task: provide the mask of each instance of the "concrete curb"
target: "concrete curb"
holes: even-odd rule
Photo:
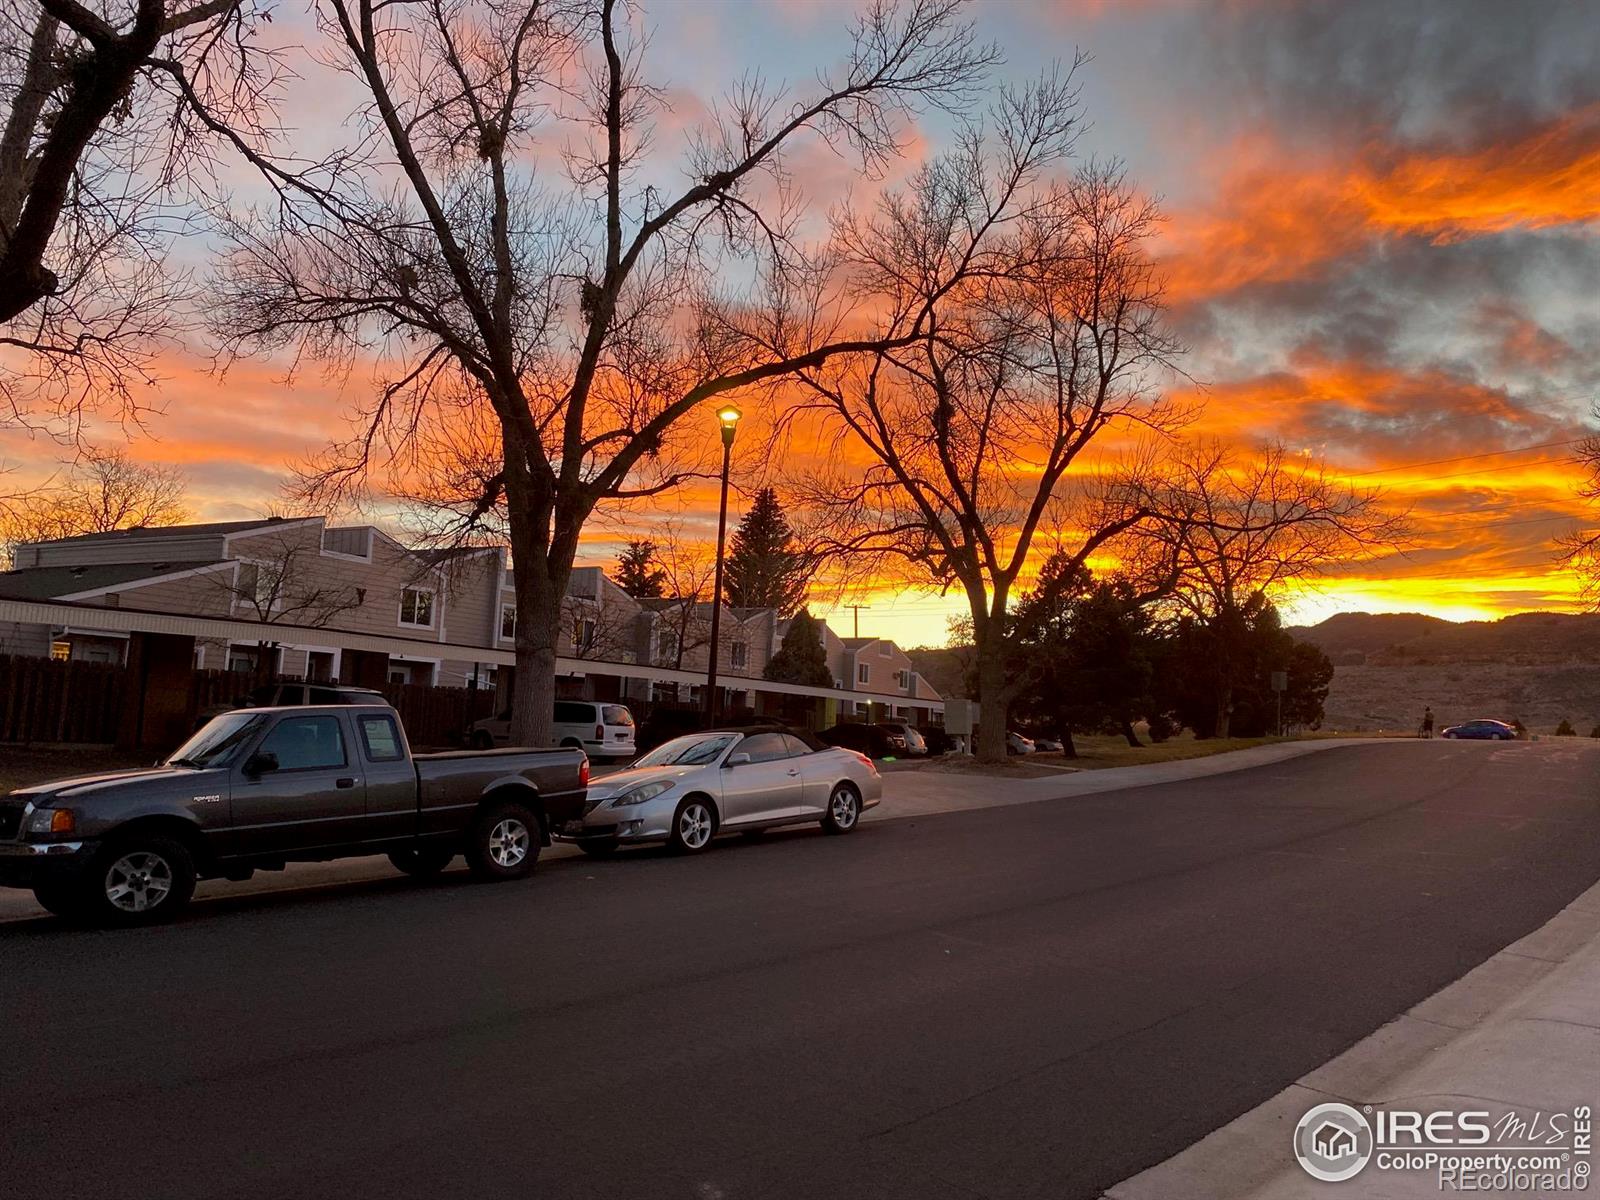
[[[1314,1181],[1298,1167],[1291,1149],[1292,1131],[1311,1106],[1333,1100],[1425,1109],[1463,1107],[1552,1112],[1600,1103],[1600,884],[1594,885],[1544,925],[1269,1100],[1171,1158],[1108,1189],[1104,1200],[1306,1200],[1439,1197],[1439,1180],[1425,1172],[1366,1174],[1341,1186]]]
[[[1411,739],[1381,738],[1330,738],[1278,743],[1169,762],[1081,771],[1040,779],[1015,780],[992,776],[926,771],[898,771],[885,774],[884,802],[867,814],[868,818],[882,820],[1049,801],[1197,779],[1275,764],[1314,753],[1354,746],[1423,744]]]

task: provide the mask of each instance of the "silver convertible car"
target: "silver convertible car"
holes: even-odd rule
[[[784,825],[817,822],[830,834],[853,831],[865,810],[879,803],[883,783],[870,759],[854,750],[828,747],[799,731],[767,727],[704,732],[676,738],[642,756],[631,767],[590,782],[583,820],[565,823],[558,835],[592,854],[605,855],[623,846],[663,842],[684,853],[703,851],[718,832],[753,831]]]

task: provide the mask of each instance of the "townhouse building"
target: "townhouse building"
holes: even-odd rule
[[[498,689],[514,665],[516,626],[515,579],[502,546],[435,551],[409,548],[373,525],[331,525],[322,516],[208,523],[94,534],[18,546],[11,571],[0,574],[0,653],[126,664],[145,662],[158,646],[164,670],[219,670],[369,686],[407,684]],[[575,568],[565,600],[559,647],[558,690],[567,697],[700,704],[710,655],[711,604],[677,598],[635,599],[597,567]],[[835,686],[822,690],[772,683],[762,678],[789,625],[771,610],[724,606],[720,614],[718,668],[726,709],[757,711],[779,693],[820,702],[810,720],[867,715],[937,719],[943,702],[891,640],[843,638],[820,626]]]

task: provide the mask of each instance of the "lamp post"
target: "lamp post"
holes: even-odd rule
[[[717,684],[719,649],[720,618],[731,451],[737,424],[742,414],[738,408],[730,404],[719,409],[716,414],[720,426],[723,449],[719,514],[713,589],[709,652],[704,715],[707,726],[714,724],[717,718],[718,702]]]

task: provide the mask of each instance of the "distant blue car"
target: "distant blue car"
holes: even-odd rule
[[[1455,739],[1496,740],[1514,740],[1517,735],[1513,727],[1501,721],[1490,719],[1480,719],[1442,729],[1441,737]]]

